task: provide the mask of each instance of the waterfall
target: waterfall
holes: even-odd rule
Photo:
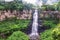
[[[38,11],[36,9],[35,12],[33,15],[33,22],[32,27],[32,31],[31,35],[37,35],[37,33],[38,29],[37,31],[38,25]]]
[[[30,35],[29,35],[31,39],[33,39],[37,37],[38,35],[38,10],[35,10],[35,13],[33,15],[33,20],[32,27],[32,31]]]

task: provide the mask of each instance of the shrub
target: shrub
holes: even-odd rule
[[[41,40],[53,40],[52,37],[52,31],[51,33],[52,29],[48,29],[50,30],[47,30],[43,32],[42,32],[40,36]]]
[[[7,40],[29,40],[29,37],[25,34],[23,32],[18,31],[14,32],[10,37],[9,36]]]
[[[0,38],[0,40],[5,40],[2,38]]]
[[[40,36],[41,40],[53,40],[52,35],[52,31],[56,26],[58,24],[54,23],[57,21],[53,20],[45,20],[43,24],[44,25],[47,27],[50,27],[50,29],[46,30],[43,32],[42,32]]]
[[[51,20],[45,20],[43,24],[43,25],[47,27],[54,28],[56,25],[55,21]]]
[[[52,34],[53,40],[60,40],[60,22],[54,30],[53,30]]]
[[[6,8],[4,6],[0,5],[0,10],[4,10]]]
[[[11,19],[12,20],[7,20],[0,22],[0,32],[5,32],[10,30],[10,31],[14,30],[18,30],[27,28],[27,26],[29,22],[29,20],[23,20]]]

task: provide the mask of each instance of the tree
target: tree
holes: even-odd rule
[[[0,3],[0,10],[4,10],[5,9],[4,4]]]
[[[21,3],[20,3],[13,1],[15,2],[10,2],[5,4],[5,9],[8,10],[23,10],[23,6],[25,6]]]
[[[6,8],[4,6],[0,5],[0,10],[4,10]]]
[[[60,0],[57,5],[58,10],[60,11]]]

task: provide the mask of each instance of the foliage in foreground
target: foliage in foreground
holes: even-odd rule
[[[42,33],[41,32],[40,38],[41,36],[41,40],[52,40],[53,39],[52,36],[52,29],[48,30],[47,30]]]
[[[60,22],[54,30],[53,30],[52,34],[53,40],[60,40]]]
[[[5,40],[2,38],[0,38],[0,40]]]
[[[27,28],[27,26],[30,21],[28,20],[23,20],[13,19],[9,20],[11,19],[0,22],[0,32],[9,32],[9,30],[13,30],[11,31],[15,30],[18,30]]]
[[[52,31],[55,27],[56,25],[55,21],[56,22],[55,20],[45,20],[43,24],[47,27],[51,26],[50,27],[50,29],[46,30],[40,34],[41,40],[53,40],[52,35]]]
[[[9,36],[7,40],[29,40],[29,37],[27,35],[20,31],[18,31],[14,32],[10,37]]]

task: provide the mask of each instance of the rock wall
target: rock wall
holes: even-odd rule
[[[32,19],[32,16],[33,10],[29,10],[28,12],[28,10],[18,11],[15,10],[11,11],[10,10],[6,11],[7,10],[1,11],[0,9],[0,21],[5,20],[7,18],[11,18],[16,17],[18,19]],[[42,11],[38,14],[40,14],[39,18],[44,18],[49,17],[49,16],[53,18],[57,18],[60,19],[60,12],[58,11]]]
[[[16,17],[18,19],[31,19],[32,14],[32,10],[31,10],[27,11],[29,10],[18,11],[14,10],[11,12],[10,10],[6,11],[7,10],[1,11],[0,9],[0,21],[5,20],[7,18],[11,18]]]
[[[40,14],[40,18],[48,18],[46,17],[56,18],[60,19],[60,11],[42,11]]]

